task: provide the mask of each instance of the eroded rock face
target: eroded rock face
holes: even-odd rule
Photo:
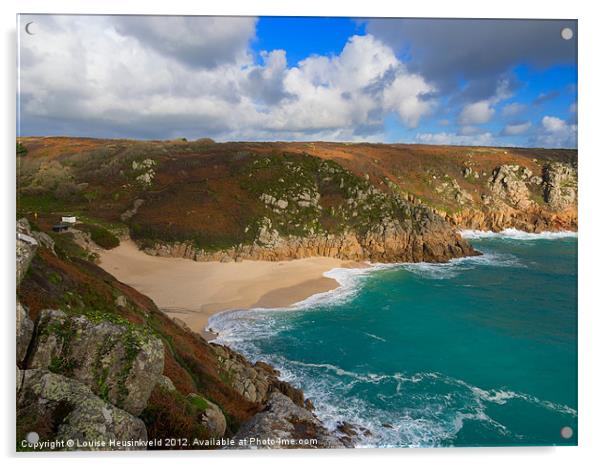
[[[333,435],[329,433],[316,416],[308,410],[293,403],[291,399],[275,390],[269,397],[265,410],[257,414],[249,421],[240,428],[234,438],[237,448],[268,448],[272,449],[291,448],[345,448],[344,444]],[[259,439],[259,445],[252,439]],[[246,446],[242,443],[247,438]]]
[[[503,165],[495,169],[489,183],[491,194],[481,194],[481,205],[473,205],[445,217],[451,223],[461,229],[469,229],[499,231],[510,227],[529,232],[577,230],[578,223],[577,202],[577,172],[575,167],[568,163],[552,162],[543,166],[541,177],[532,173],[528,168],[517,165]]]
[[[143,442],[147,440],[147,432],[143,422],[129,413],[110,404],[98,397],[83,383],[45,370],[36,369],[30,370],[18,371],[17,396],[17,423],[27,423],[28,419],[38,420],[32,425],[22,425],[21,430],[35,430],[43,441],[49,439],[79,442],[80,446],[76,444],[64,449],[81,450],[122,450],[145,449],[144,445],[108,445],[111,440],[122,442]],[[85,442],[101,442],[107,442],[107,446],[81,446]],[[43,419],[49,420],[50,425],[44,425]]]
[[[16,253],[16,269],[17,287],[27,271],[39,245],[38,241],[32,236],[30,226],[28,220],[24,218],[17,221]]]
[[[255,260],[277,261],[320,256],[325,257],[334,257],[347,260],[369,260],[375,262],[443,262],[452,258],[477,254],[471,246],[465,241],[439,216],[426,208],[416,207],[414,219],[402,221],[396,219],[384,218],[362,234],[351,232],[339,234],[316,234],[305,237],[283,237],[274,229],[270,229],[271,225],[265,225],[260,229],[257,241],[252,244],[245,244],[215,252],[208,252],[196,249],[191,243],[157,244],[154,248],[143,250],[148,254],[157,256],[186,258],[198,261]]]
[[[303,391],[294,387],[288,383],[278,379],[279,372],[269,365],[260,361],[253,365],[240,354],[226,347],[215,344],[210,344],[215,352],[220,366],[220,370],[229,381],[234,389],[249,401],[262,404],[267,402],[270,393],[276,390],[283,393],[297,405],[303,407],[310,407],[310,400],[305,400]]]
[[[154,336],[142,334],[139,330],[127,326],[105,321],[94,322],[84,316],[70,316],[59,310],[43,310],[40,316],[31,355],[28,364],[29,368],[49,369],[80,381],[86,385],[96,394],[117,406],[135,415],[139,414],[145,407],[151,392],[163,372],[164,355],[162,342]]]
[[[22,364],[27,352],[34,330],[34,325],[21,303],[17,301],[16,314],[16,361],[18,365]]]
[[[489,181],[489,185],[492,192],[506,201],[514,207],[521,209],[528,209],[532,204],[530,192],[527,186],[527,182],[533,174],[527,169],[516,165],[501,165],[495,169],[492,176]]]
[[[544,199],[550,206],[553,210],[562,210],[577,204],[577,170],[570,165],[561,163],[549,163],[544,167],[543,172]]]

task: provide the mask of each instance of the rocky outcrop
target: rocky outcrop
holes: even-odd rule
[[[456,202],[461,205],[464,205],[472,202],[473,198],[471,194],[460,186],[456,179],[447,176],[442,183],[437,186],[435,190],[439,195]]]
[[[577,173],[576,168],[568,164],[556,163],[549,163],[544,167],[543,172],[544,200],[549,204],[552,209],[559,211],[576,205],[577,201]]]
[[[315,234],[305,237],[282,237],[270,224],[260,229],[257,240],[251,244],[241,244],[235,247],[215,252],[198,249],[191,243],[157,243],[151,248],[143,249],[148,255],[185,258],[197,261],[260,260],[277,261],[319,256],[361,261],[366,260],[374,262],[443,262],[453,258],[478,254],[471,246],[452,230],[451,226],[435,213],[425,208],[420,208],[420,212],[411,220],[382,219],[363,234],[349,231],[341,234]]]
[[[133,203],[132,207],[121,214],[120,217],[121,221],[126,222],[130,220],[138,211],[139,208],[143,205],[145,201],[142,199],[136,199]]]
[[[262,404],[266,402],[271,392],[277,390],[284,394],[300,407],[311,407],[309,400],[304,399],[303,391],[279,379],[279,372],[268,364],[261,362],[252,364],[243,356],[227,347],[215,344],[211,344],[216,355],[222,373],[236,391],[250,402]]]
[[[110,404],[98,397],[84,383],[44,370],[35,369],[22,371],[18,370],[17,413],[17,422],[19,430],[26,432],[33,431],[39,435],[41,440],[54,440],[63,443],[60,449],[73,450],[129,450],[146,448],[147,434],[144,423],[129,413]]]
[[[200,421],[212,438],[213,437],[219,438],[224,436],[227,427],[227,423],[224,415],[221,410],[217,405],[197,394],[189,394],[188,397],[191,402],[198,408],[202,408],[202,412]]]
[[[31,353],[28,359],[28,368],[49,369],[73,378],[85,384],[98,396],[137,416],[143,410],[153,388],[163,373],[164,344],[154,336],[146,334],[125,322],[115,323],[103,320],[95,321],[83,315],[71,316],[62,311],[52,310],[43,310],[39,319]]]
[[[467,229],[500,231],[507,228],[514,228],[529,232],[577,230],[578,225],[577,208],[577,169],[569,163],[551,162],[543,166],[541,176],[535,175],[528,168],[517,165],[504,165],[496,167],[488,182],[492,194],[482,194],[480,203],[472,205],[452,214],[445,214],[445,219],[460,229]]]
[[[16,250],[16,269],[17,287],[27,271],[32,260],[39,245],[38,241],[32,236],[29,222],[25,219],[20,219],[17,223]]]
[[[233,439],[237,448],[245,449],[262,448],[276,449],[289,448],[344,448],[345,446],[342,442],[327,430],[316,416],[308,410],[293,403],[290,398],[275,390],[269,395],[266,408],[241,427]]]
[[[16,323],[16,359],[17,365],[21,365],[26,357],[34,329],[34,325],[20,302],[17,302]]]
[[[502,165],[495,169],[489,181],[489,185],[492,192],[497,196],[508,202],[511,206],[520,209],[528,209],[533,203],[527,183],[533,175],[529,169],[515,165]]]

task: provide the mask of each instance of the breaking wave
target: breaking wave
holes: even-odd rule
[[[577,232],[571,231],[546,232],[536,233],[531,233],[512,228],[511,228],[498,232],[475,230],[464,230],[460,231],[461,236],[466,239],[476,239],[495,238],[519,240],[550,240],[566,238],[577,238]]]
[[[216,343],[225,344],[242,353],[252,361],[262,360],[271,364],[281,372],[281,378],[303,389],[306,396],[312,400],[318,416],[330,430],[335,431],[340,423],[347,422],[367,430],[359,432],[358,447],[409,447],[454,446],[466,431],[478,424],[479,433],[501,439],[506,444],[525,442],[525,438],[510,421],[498,417],[500,406],[508,405],[509,410],[519,412],[525,409],[535,409],[545,413],[552,413],[568,425],[575,422],[578,413],[572,407],[557,403],[508,387],[484,388],[439,372],[408,372],[382,373],[368,366],[366,371],[341,367],[328,361],[309,361],[300,356],[285,355],[282,351],[269,351],[271,340],[279,334],[296,328],[295,319],[282,318],[283,314],[301,312],[306,313],[316,309],[327,311],[353,299],[364,289],[367,279],[376,273],[394,269],[403,270],[429,280],[442,280],[454,277],[466,270],[491,267],[511,269],[528,267],[525,258],[492,248],[480,256],[460,258],[441,264],[425,263],[373,264],[369,267],[355,269],[337,268],[323,274],[336,280],[341,285],[334,290],[314,295],[290,307],[278,309],[258,309],[220,313],[210,318],[209,327],[219,333]],[[481,232],[462,232],[468,238],[549,239],[577,236],[571,232],[535,234],[507,230],[501,233]],[[385,345],[388,341],[376,332],[370,333],[361,329],[364,335]]]

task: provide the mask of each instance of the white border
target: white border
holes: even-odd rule
[[[434,450],[388,450],[293,452],[170,452],[121,454],[71,455],[55,454],[22,458],[27,462],[43,462],[47,464],[81,461],[83,455],[89,464],[106,464],[108,457],[119,463],[163,464],[170,457],[179,463],[218,462],[228,464],[253,463],[287,465],[308,464],[325,465],[337,460],[353,465],[374,461],[385,464],[398,464],[402,462],[437,462],[453,465],[501,465],[530,463],[562,466],[593,463],[595,457],[600,457],[600,399],[602,392],[599,358],[602,354],[600,330],[600,306],[595,290],[600,287],[600,236],[602,232],[599,186],[602,173],[602,147],[599,140],[602,133],[600,88],[602,81],[600,70],[601,19],[594,6],[596,2],[562,1],[530,2],[523,0],[492,2],[469,0],[404,2],[399,0],[304,0],[296,3],[279,0],[221,0],[217,2],[204,2],[200,0],[148,0],[138,3],[121,0],[107,0],[92,2],[61,0],[5,0],[2,4],[3,71],[1,75],[3,96],[2,129],[3,152],[2,157],[2,211],[4,215],[1,247],[3,312],[5,336],[2,346],[7,369],[0,385],[4,404],[0,440],[3,454],[14,462],[14,384],[12,366],[14,359],[14,221],[15,213],[14,200],[15,74],[16,50],[15,17],[17,12],[41,13],[136,14],[272,15],[371,16],[509,18],[558,18],[579,20],[579,195],[580,199],[579,262],[579,448],[489,448]]]

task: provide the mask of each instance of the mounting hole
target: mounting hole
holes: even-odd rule
[[[561,436],[565,439],[570,439],[573,435],[573,430],[571,427],[567,426],[566,426],[562,428],[560,432]]]
[[[573,30],[570,28],[566,27],[561,30],[561,37],[565,40],[571,40],[573,37]]]
[[[28,443],[28,444],[33,446],[34,445],[38,443],[40,439],[39,434],[36,432],[30,432],[26,434],[26,440]]]

